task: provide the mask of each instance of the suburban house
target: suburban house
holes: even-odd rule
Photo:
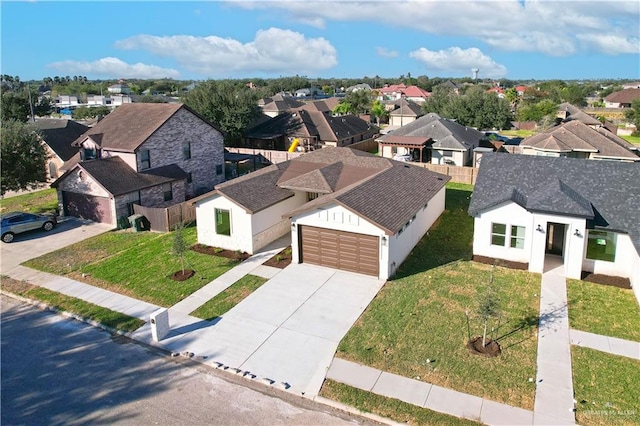
[[[501,259],[534,272],[543,273],[547,256],[555,256],[563,260],[565,277],[580,279],[582,272],[628,278],[640,302],[640,179],[639,164],[609,161],[584,161],[579,159],[543,157],[490,153],[483,157],[468,212],[474,219],[473,255],[477,260],[490,261]]]
[[[307,97],[322,96],[327,95],[319,88],[314,86],[310,86],[312,87],[298,89],[294,93],[295,97]]]
[[[640,88],[628,88],[620,91],[614,92],[605,97],[605,108],[630,108],[633,101],[640,98]]]
[[[167,207],[208,191],[225,180],[223,134],[219,129],[183,104],[143,104],[121,105],[96,125],[77,138],[73,144],[80,151],[64,165],[68,170],[50,186],[57,188],[59,207],[63,215],[77,216],[96,221],[116,225],[118,220],[133,214],[133,204],[149,207]]]
[[[610,132],[602,126],[594,128],[578,120],[571,120],[545,131],[526,138],[520,144],[522,154],[529,155],[563,157],[568,157],[597,160],[640,161],[640,156],[637,155],[637,147]]]
[[[450,178],[426,169],[387,159],[354,149],[329,147],[311,152],[289,161],[273,165],[216,186],[215,191],[194,199],[196,206],[198,243],[210,246],[253,253],[278,238],[291,234],[293,263],[309,263],[376,276],[383,280],[391,276],[444,210],[445,204],[445,184]]]
[[[389,114],[389,127],[397,128],[412,122],[423,115],[424,113],[421,106],[409,100],[403,98],[394,104],[394,109]]]
[[[561,103],[558,108],[557,118],[562,122],[579,121],[595,129],[603,127],[605,128],[615,135],[617,135],[617,126],[611,122],[606,120],[602,121],[588,114],[579,108],[569,103]]]
[[[39,119],[35,121],[34,125],[39,129],[48,154],[47,167],[47,177],[52,180],[58,178],[64,163],[69,160],[78,153],[78,147],[72,146],[72,144],[76,139],[87,131],[89,127],[71,120],[65,119]]]
[[[410,161],[438,164],[445,164],[459,166],[471,165],[474,149],[479,147],[484,134],[476,129],[462,125],[454,121],[443,118],[435,113],[429,113],[408,124],[401,127],[377,139],[380,155],[387,158],[392,158],[396,156],[411,156]]]
[[[130,88],[126,83],[115,83],[117,84],[109,85],[107,89],[109,93],[114,94],[125,94],[127,95],[131,93]]]
[[[334,116],[329,112],[314,111],[306,108],[299,108],[294,110],[281,114],[248,130],[241,141],[241,146],[248,148],[266,149],[283,151],[287,150],[298,140],[297,146],[299,151],[307,151],[327,146],[342,147],[363,141],[371,140],[378,135],[379,128],[360,118],[352,115]]]
[[[402,83],[398,85],[388,85],[382,88],[376,90],[378,91],[378,95],[377,99],[381,101],[390,100],[395,101],[404,98],[410,101],[418,103],[424,102],[431,94],[425,90],[417,86],[407,86]]]
[[[277,94],[271,97],[259,100],[258,104],[261,108],[264,114],[270,117],[275,117],[294,108],[302,107],[304,103],[290,97],[281,94]]]

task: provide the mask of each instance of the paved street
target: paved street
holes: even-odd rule
[[[259,384],[253,389],[233,383],[234,377],[223,379],[219,372],[186,365],[121,337],[114,338],[107,333],[86,325],[44,312],[3,296],[1,302],[2,336],[2,372],[1,424],[76,424],[80,423],[177,424],[271,425],[276,424],[322,425],[357,424],[353,419],[339,417],[305,399],[296,398],[289,394],[283,394],[281,399],[269,395],[274,389],[264,388],[263,394]]]

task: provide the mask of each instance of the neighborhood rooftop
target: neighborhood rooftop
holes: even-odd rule
[[[576,216],[586,218],[591,227],[628,233],[636,249],[640,252],[640,169],[639,164],[613,161],[585,161],[581,159],[529,156],[498,153],[484,154],[468,213],[473,216],[511,200],[531,212]]]

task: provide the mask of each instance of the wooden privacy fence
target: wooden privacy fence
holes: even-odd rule
[[[478,169],[471,167],[452,166],[446,165],[441,165],[426,163],[411,162],[410,164],[428,169],[438,173],[444,174],[451,177],[451,182],[461,183],[475,185],[477,177]]]
[[[134,203],[134,213],[144,215],[150,223],[150,229],[153,231],[164,232],[168,232],[172,230],[179,224],[187,224],[196,220],[196,216],[195,205],[188,201],[165,208],[144,207]]]

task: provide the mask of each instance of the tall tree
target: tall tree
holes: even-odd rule
[[[184,99],[185,104],[192,108],[209,120],[220,127],[225,134],[225,144],[234,145],[241,139],[243,133],[259,116],[261,111],[257,103],[258,98],[256,93],[244,85],[236,84],[228,80],[217,81],[209,80],[200,84],[194,89],[187,93]]]
[[[386,109],[382,103],[378,100],[376,99],[373,103],[372,107],[371,108],[371,114],[375,116],[376,118],[377,125],[380,126],[380,119],[386,115],[387,113]]]
[[[3,196],[6,191],[24,190],[36,187],[40,183],[46,181],[46,169],[47,153],[42,143],[37,130],[29,124],[16,120],[2,120],[1,168],[0,173],[0,191]]]
[[[372,92],[368,90],[357,90],[347,93],[346,95],[334,109],[334,112],[345,114],[353,114],[355,115],[368,112],[372,105],[373,101]]]
[[[634,133],[640,133],[640,99],[634,99],[631,104],[631,108],[625,110],[625,118],[634,124],[638,130]]]

